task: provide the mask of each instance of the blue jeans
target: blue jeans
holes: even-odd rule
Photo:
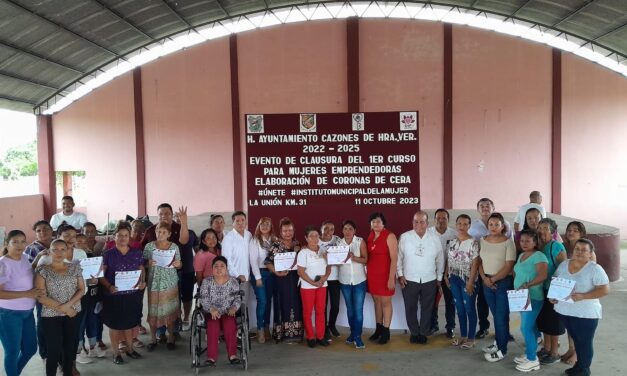
[[[30,359],[37,351],[37,335],[33,310],[12,310],[0,308],[0,340],[4,349],[4,367],[6,376],[19,376]]]
[[[528,311],[520,312],[521,316],[521,332],[524,338],[526,347],[526,355],[528,360],[536,360],[537,340],[540,334],[536,324],[536,320],[541,310],[545,300],[538,300],[530,299],[532,310]]]
[[[354,338],[361,337],[363,325],[363,309],[366,292],[366,281],[362,282],[362,283],[355,285],[340,284],[340,288],[345,301],[348,322],[350,327],[350,336]]]
[[[509,331],[508,325],[509,319],[509,306],[507,294],[507,290],[513,289],[513,281],[511,276],[508,276],[496,282],[494,290],[484,285],[483,288],[485,298],[494,319],[495,334],[497,346],[504,356],[507,352],[507,348]]]
[[[257,329],[262,330],[270,324],[270,314],[271,308],[267,303],[272,300],[274,287],[274,274],[266,268],[261,268],[260,271],[263,285],[259,288],[256,284],[256,280],[253,274],[250,275],[250,282],[254,289],[257,304],[256,309]]]
[[[595,332],[598,325],[599,319],[581,318],[571,316],[561,315],[560,316],[569,334],[572,338],[574,343],[577,356],[577,361],[574,367],[575,369],[589,372],[594,352],[593,347],[593,341]]]
[[[97,338],[98,330],[98,319],[94,311],[97,302],[92,299],[85,299],[85,303],[82,307],[83,314],[80,322],[78,334],[78,345],[77,354],[81,349],[82,346],[83,348],[85,333],[87,337],[90,347],[95,346]]]
[[[466,291],[466,283],[463,279],[456,275],[450,275],[449,280],[451,293],[452,293],[458,317],[460,329],[460,334],[462,338],[467,338],[474,341],[476,332],[475,331],[477,324],[477,319],[476,302],[478,285],[476,284],[472,295],[468,295]]]

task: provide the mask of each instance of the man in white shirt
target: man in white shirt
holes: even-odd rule
[[[438,237],[427,231],[428,225],[428,214],[423,211],[417,211],[413,218],[413,229],[402,234],[399,241],[397,273],[404,300],[406,319],[410,332],[410,343],[426,344],[431,324],[432,311],[436,294],[443,276],[444,262],[441,243]],[[421,307],[420,323],[417,318],[417,307],[419,303]]]
[[[247,218],[245,213],[241,211],[237,211],[232,214],[233,225],[233,229],[225,235],[222,244],[222,255],[227,259],[229,274],[242,282],[241,286],[241,290],[247,293],[250,270],[249,245],[252,235],[247,229]]]
[[[532,191],[529,196],[530,202],[521,206],[514,220],[514,230],[517,232],[521,230],[525,222],[525,218],[526,214],[529,209],[534,208],[540,211],[542,218],[546,218],[546,211],[542,204],[542,194],[538,191]]]
[[[441,288],[436,295],[433,308],[430,334],[436,333],[439,329],[438,318],[438,308],[441,297],[444,296],[445,303],[446,335],[449,339],[454,338],[455,320],[455,303],[451,292],[446,284],[441,284]],[[442,245],[443,257],[446,265],[448,251],[448,242],[457,239],[457,231],[449,226],[449,213],[445,208],[436,209],[435,216],[435,226],[429,227],[428,231],[438,237]]]
[[[80,230],[87,221],[86,215],[82,213],[73,211],[75,204],[72,196],[64,196],[62,199],[62,212],[54,214],[51,218],[50,224],[55,232],[61,223],[65,222],[75,228]]]

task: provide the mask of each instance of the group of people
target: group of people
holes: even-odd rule
[[[144,292],[146,288],[151,339],[146,349],[153,352],[163,340],[168,349],[174,349],[178,330],[188,330],[195,285],[207,322],[207,365],[215,365],[218,355],[218,337],[223,335],[230,363],[240,363],[236,351],[236,313],[252,287],[256,298],[257,342],[271,340],[289,343],[306,342],[309,347],[326,346],[340,334],[336,327],[341,295],[345,303],[350,332],[345,342],[358,349],[366,348],[362,337],[366,291],[373,297],[376,327],[368,341],[382,345],[389,343],[395,289],[401,287],[411,344],[425,344],[438,327],[437,307],[442,296],[445,301],[446,335],[455,347],[465,350],[474,349],[476,339],[485,337],[489,330],[488,312],[492,312],[496,342],[482,349],[489,363],[505,359],[510,341],[508,290],[528,288],[531,310],[519,313],[526,352],[514,358],[517,370],[527,372],[561,360],[574,366],[565,372],[572,376],[589,375],[593,351],[592,343],[601,313],[600,298],[609,292],[609,278],[596,262],[594,244],[586,238],[585,226],[580,222],[568,223],[563,242],[554,221],[546,217],[539,193],[534,191],[518,216],[513,230],[487,197],[477,201],[478,219],[462,214],[455,219],[455,229],[449,227],[449,212],[443,208],[435,212],[435,225],[430,227],[428,213],[418,210],[412,218],[412,229],[398,237],[386,228],[386,217],[378,211],[369,216],[370,232],[365,240],[356,235],[357,227],[352,219],[343,220],[338,237],[333,221],[305,227],[302,243],[290,218],[281,218],[276,229],[271,218],[262,217],[251,234],[244,211],[232,213],[233,229],[227,233],[222,215],[211,216],[209,226],[198,238],[188,227],[186,207],[174,212],[169,203],[158,206],[158,223],[144,230],[140,221],[118,223],[113,240],[100,244],[95,241],[95,227],[82,216],[74,215],[72,197],[65,197],[56,239],[52,240],[53,226],[42,220],[33,226],[37,240],[27,247],[25,234],[19,230],[10,231],[6,237],[4,255],[0,260],[0,338],[5,350],[5,371],[8,376],[18,375],[38,349],[45,360],[47,375],[53,376],[60,366],[65,376],[76,375],[75,359],[103,356],[102,323],[109,328],[114,363],[124,364],[123,354],[130,358],[141,358],[139,352]],[[576,281],[570,302],[551,300],[546,297],[553,276]],[[80,259],[103,256],[103,277],[82,279]],[[119,291],[115,284],[118,273],[140,271],[135,289]],[[345,263],[330,265],[327,261],[331,246],[349,250]],[[167,267],[158,265],[153,254],[167,250],[175,256]],[[560,357],[557,338],[568,330],[569,350]],[[275,261],[289,257],[294,254],[292,268],[275,268]],[[84,239],[78,240],[75,226],[80,226]],[[459,323],[459,336],[455,335],[455,312]],[[37,304],[37,324],[32,312]],[[542,350],[535,351],[542,340]]]

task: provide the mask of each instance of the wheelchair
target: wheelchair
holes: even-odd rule
[[[200,297],[198,291],[195,296],[195,307],[191,317],[190,340],[190,353],[192,360],[191,366],[197,376],[201,368],[210,367],[205,364],[207,348],[207,339],[206,334],[205,315],[200,304]],[[237,336],[237,354],[240,360],[240,364],[244,370],[248,370],[248,356],[251,346],[249,335],[248,318],[247,305],[242,298],[242,303],[236,314]],[[240,296],[244,297],[244,292],[239,291]]]

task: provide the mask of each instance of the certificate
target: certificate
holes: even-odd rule
[[[294,270],[296,267],[296,252],[285,252],[283,253],[277,253],[274,257],[274,267],[277,272],[283,271]]]
[[[348,257],[349,251],[349,246],[332,246],[327,249],[327,265],[339,265],[350,264],[352,260]]]
[[[141,274],[141,270],[136,270],[134,271],[124,271],[115,273],[115,286],[119,292],[123,291],[136,290],[138,289],[139,281]]]
[[[104,277],[102,266],[103,257],[93,257],[80,260],[80,265],[82,269],[82,275],[85,280],[90,279]]]
[[[547,298],[569,303],[575,303],[570,297],[574,289],[575,285],[575,281],[573,280],[556,277],[553,277],[547,294]]]
[[[152,260],[156,261],[157,265],[158,266],[166,268],[173,268],[172,264],[175,260],[175,256],[176,252],[175,250],[154,250],[152,256]]]
[[[509,307],[510,312],[532,311],[532,309],[529,298],[529,289],[520,289],[518,290],[508,290],[507,292]]]

